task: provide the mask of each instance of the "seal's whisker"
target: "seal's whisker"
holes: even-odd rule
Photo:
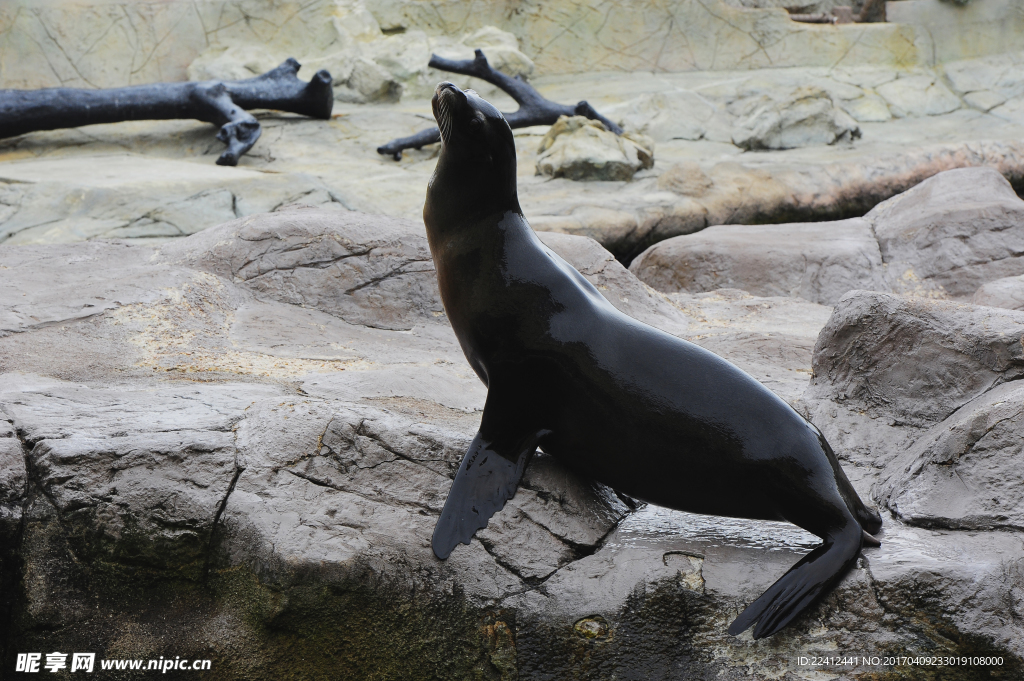
[[[449,126],[450,120],[446,98],[443,93],[437,98],[438,106],[438,127],[442,141],[447,144],[450,130]]]
[[[452,121],[447,98],[442,98],[440,101],[441,117],[442,119],[440,128],[443,141],[448,144],[451,138],[450,137]]]

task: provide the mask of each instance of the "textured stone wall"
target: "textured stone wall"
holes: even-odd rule
[[[384,31],[415,27],[430,32],[455,32],[493,23],[518,36],[523,52],[532,58],[541,74],[606,70],[636,70],[669,71],[747,69],[787,66],[824,66],[866,64],[907,66],[919,63],[923,57],[913,27],[893,25],[816,25],[791,22],[784,9],[745,9],[729,6],[717,0],[636,0],[627,4],[613,0],[578,0],[506,2],[491,0],[382,0],[373,3],[373,12]]]
[[[290,0],[176,0],[152,1],[80,0],[76,2],[56,2],[49,0],[6,0],[0,4],[0,87],[12,88],[65,87],[115,87],[150,82],[187,80],[186,69],[195,58],[210,45],[244,43],[271,45],[280,50],[301,56],[332,51],[345,28],[333,21],[347,12],[329,0],[308,1]]]
[[[541,74],[607,70],[676,71],[750,69],[771,67],[875,65],[905,67],[1024,48],[1024,0],[991,0],[962,7],[936,0],[907,0],[891,4],[890,19],[899,23],[831,26],[793,23],[782,8],[746,9],[725,4],[720,0],[636,0],[627,4],[612,0],[333,0],[167,0],[153,1],[99,0],[7,0],[0,4],[0,87],[112,87],[144,82],[184,80],[188,64],[210,46],[246,43],[266,46],[277,52],[308,59],[334,52],[352,44],[414,29],[434,35],[457,35],[493,24],[515,34]]]
[[[725,5],[719,0],[638,0],[627,5],[609,0],[575,0],[507,2],[491,0],[316,0],[307,3],[296,0],[164,0],[159,2],[14,0],[0,3],[0,86],[22,88],[63,86],[112,87],[144,82],[183,80],[188,63],[210,46],[244,43],[261,45],[302,58],[327,54],[354,42],[384,37],[376,23],[388,34],[416,28],[431,34],[456,34],[493,24],[515,33],[542,74],[600,70],[642,70],[747,69],[774,66],[875,64],[901,67],[917,64],[933,53],[926,35],[905,24],[825,26],[792,23],[783,9],[743,9]]]

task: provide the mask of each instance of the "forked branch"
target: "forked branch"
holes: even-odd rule
[[[503,114],[512,129],[538,125],[552,125],[561,115],[582,116],[600,121],[610,130],[618,134],[623,133],[620,127],[600,114],[586,101],[581,101],[574,105],[562,105],[547,99],[521,77],[513,77],[492,68],[489,64],[482,50],[477,49],[473,60],[452,60],[432,55],[429,63],[430,67],[445,71],[479,78],[496,86],[511,96],[520,106],[517,111]],[[410,136],[393,140],[377,149],[380,154],[393,156],[395,160],[400,160],[403,149],[418,148],[440,141],[439,128],[433,127]]]
[[[228,146],[216,162],[220,165],[236,165],[240,157],[250,150],[261,135],[260,123],[246,110],[256,108],[275,109],[323,119],[330,119],[334,101],[331,75],[325,70],[318,71],[308,83],[298,79],[299,62],[290,57],[278,67],[257,77],[236,81],[212,81],[177,83],[162,83],[101,90],[58,88],[34,90],[0,90],[0,138],[12,137],[34,131],[77,127],[92,124],[139,120],[194,119],[221,126],[216,137]]]

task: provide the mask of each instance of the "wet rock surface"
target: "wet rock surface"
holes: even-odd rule
[[[970,296],[982,285],[992,280],[1024,273],[1024,263],[1020,255],[1024,250],[1024,203],[998,173],[986,168],[946,171],[875,207],[865,218],[872,221],[884,261],[904,280],[912,276],[924,289],[940,291],[947,296],[955,298]]]
[[[785,524],[707,517],[638,505],[538,454],[518,494],[478,537],[441,563],[432,556],[429,536],[461,457],[477,426],[486,391],[469,369],[443,316],[434,315],[430,262],[417,260],[425,236],[414,223],[335,210],[291,207],[274,214],[245,217],[161,248],[105,242],[0,248],[0,518],[19,560],[0,555],[3,580],[13,586],[5,656],[24,650],[92,650],[101,656],[146,658],[173,653],[213,660],[216,679],[279,676],[536,679],[613,675],[629,678],[818,678],[823,671],[798,664],[799,655],[1001,654],[1006,679],[1020,672],[1023,653],[1016,594],[1024,560],[1014,488],[1020,456],[1016,380],[1024,364],[1021,312],[872,293],[850,294],[835,309],[790,297],[758,297],[736,290],[663,294],[648,288],[593,241],[562,234],[539,235],[623,311],[718,351],[811,414],[835,447],[861,494],[890,508],[879,549],[868,549],[839,588],[784,633],[763,642],[725,634],[728,621],[818,541]],[[379,273],[400,271],[423,296],[409,301],[382,283],[378,303],[345,294],[355,281],[387,282]],[[976,493],[950,512],[947,458]],[[914,668],[827,668],[837,678],[915,672]],[[974,375],[970,384],[933,377]],[[373,323],[371,311],[402,324]],[[296,299],[297,289],[322,292]]]

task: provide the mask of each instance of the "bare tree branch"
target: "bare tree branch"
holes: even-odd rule
[[[254,108],[277,109],[316,118],[330,119],[334,101],[331,75],[325,70],[318,71],[308,83],[298,79],[299,62],[290,57],[278,67],[257,77],[236,81],[214,81],[152,84],[101,90],[58,88],[34,90],[0,90],[0,139],[37,131],[134,120],[194,119],[222,126],[216,137],[229,146],[218,159],[217,164],[234,166],[261,136],[260,123],[246,110]]]
[[[512,129],[538,125],[552,125],[561,116],[582,116],[601,121],[609,130],[622,135],[622,129],[610,120],[602,116],[586,101],[581,101],[575,105],[562,105],[547,99],[521,77],[514,78],[491,67],[482,50],[477,49],[473,60],[451,60],[432,55],[428,66],[441,70],[479,78],[496,86],[510,95],[521,106],[516,112],[503,114]],[[395,139],[376,149],[381,155],[393,155],[395,160],[400,160],[403,149],[417,148],[437,142],[440,138],[439,129],[434,127],[404,138]]]

